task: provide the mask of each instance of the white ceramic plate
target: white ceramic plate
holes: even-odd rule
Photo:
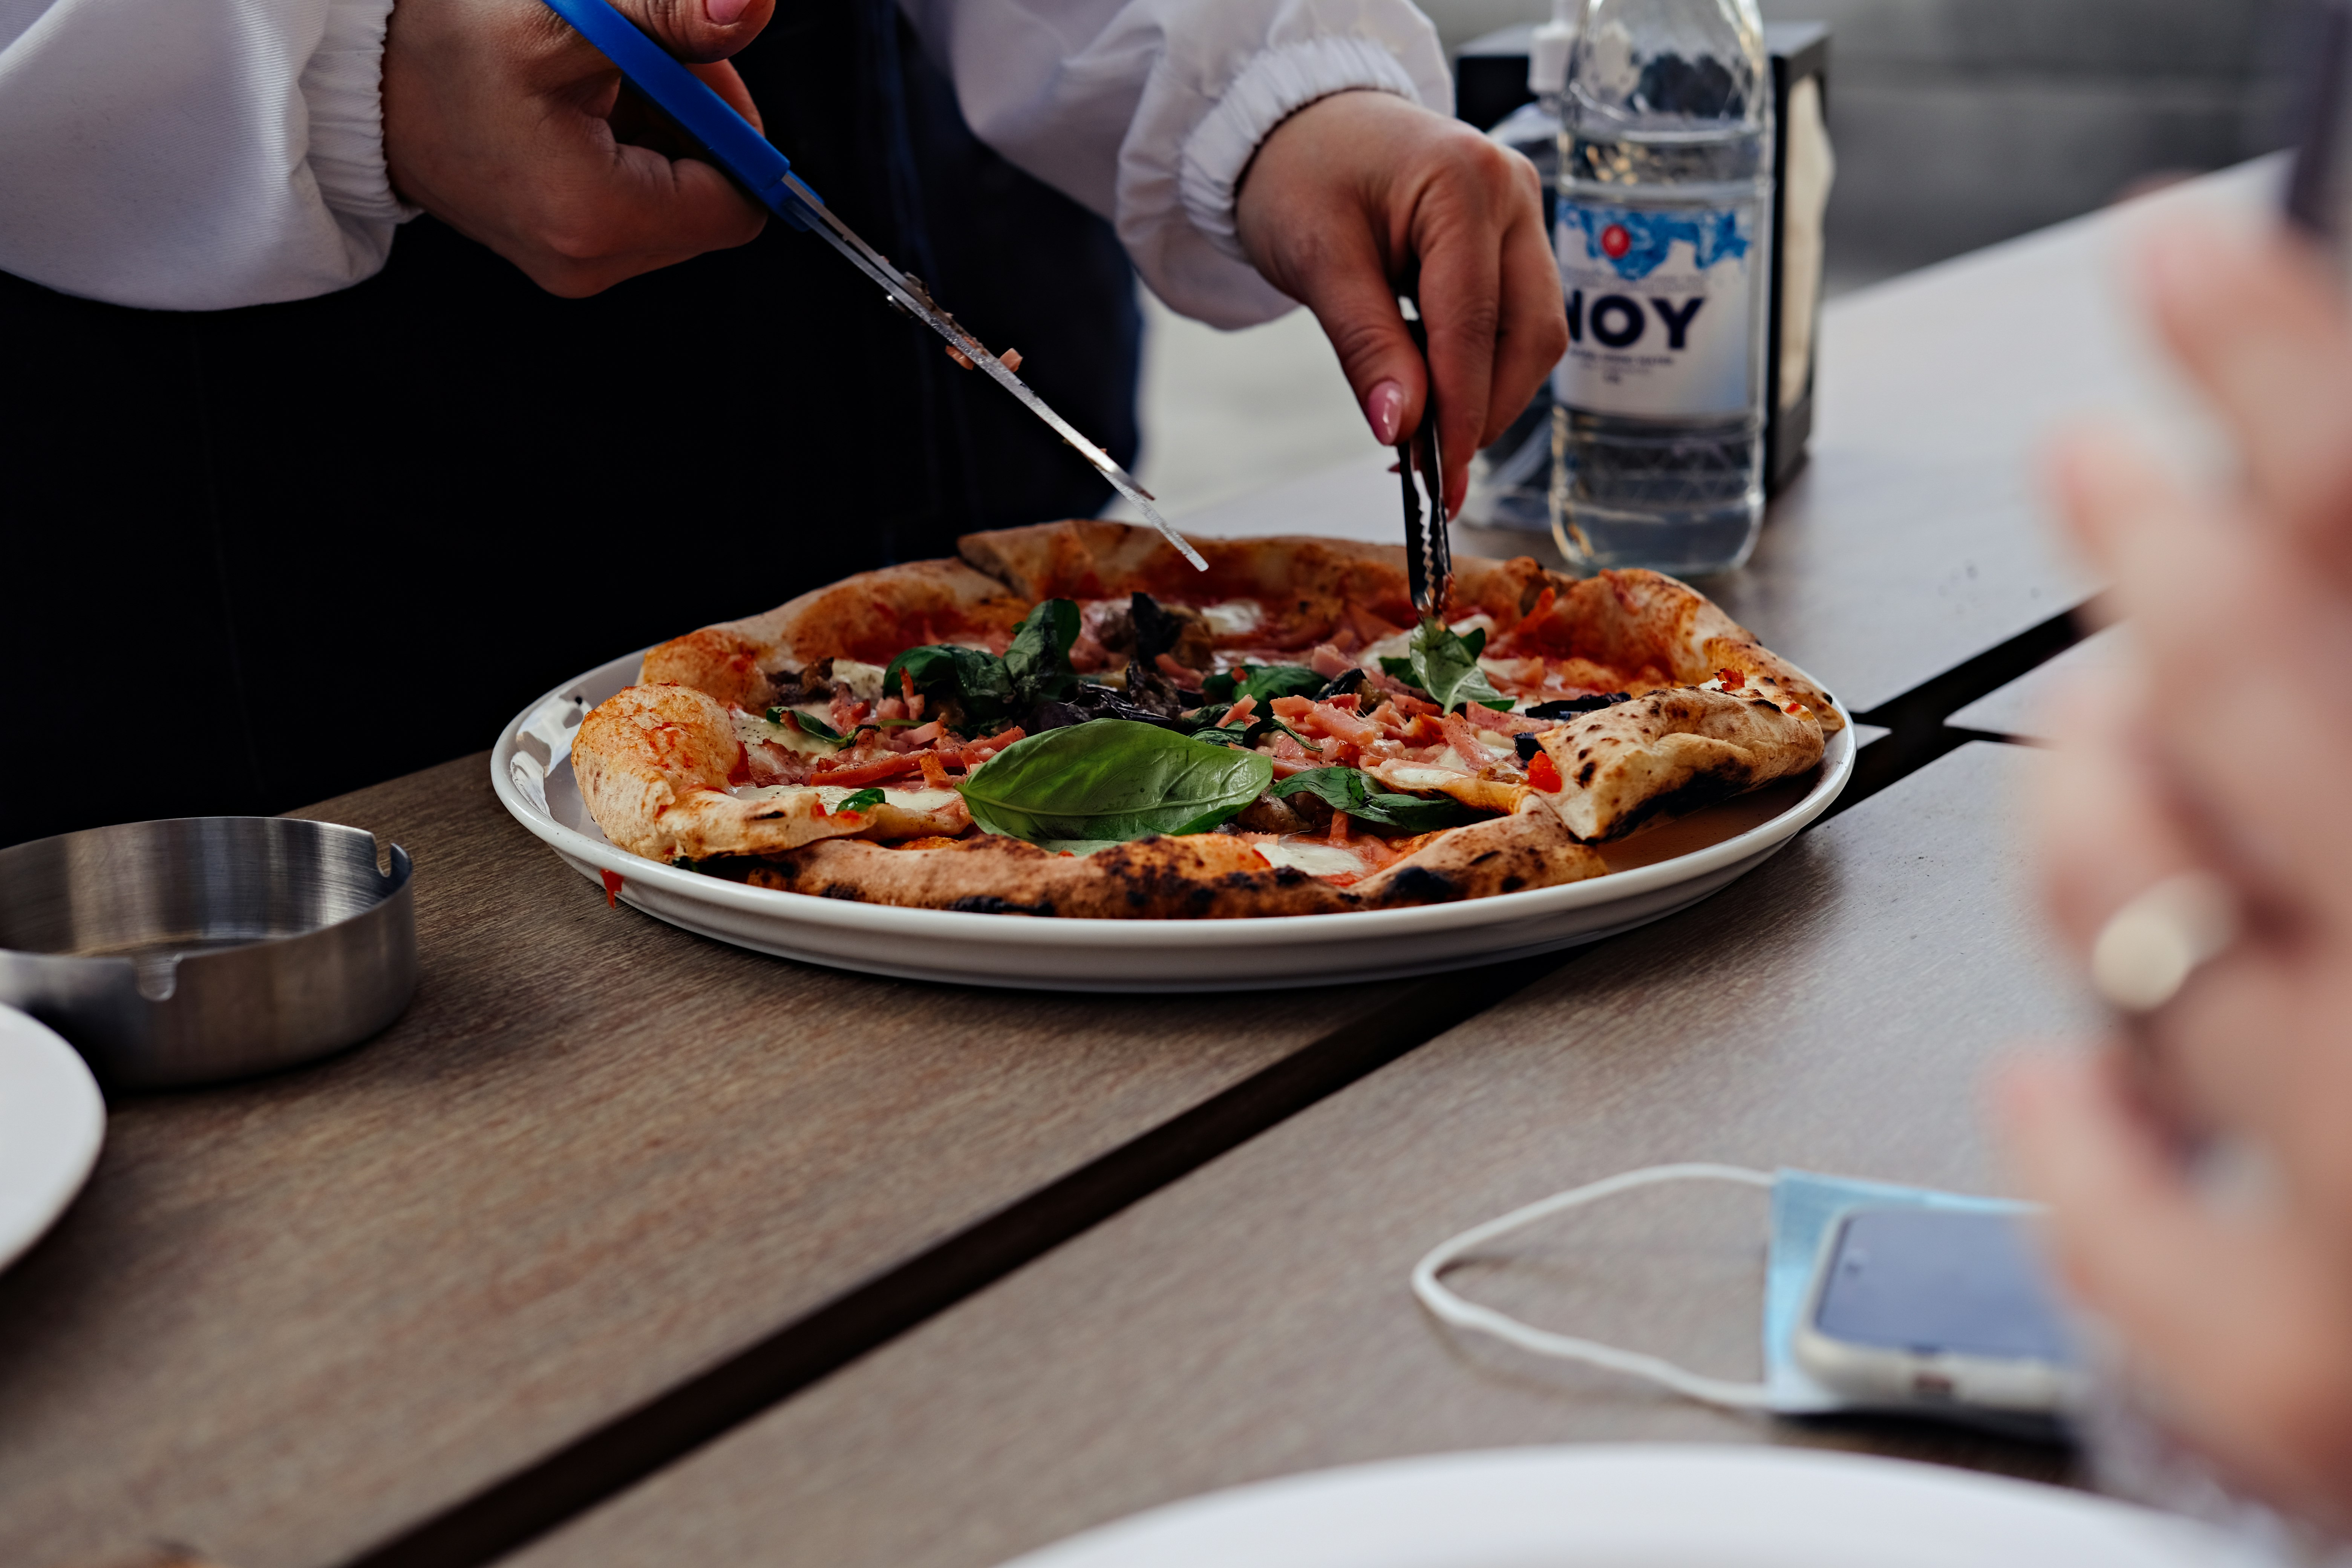
[[[585,811],[570,769],[570,741],[586,712],[635,679],[640,655],[614,659],[557,689],[509,722],[490,755],[493,788],[512,815],[591,881],[618,882],[617,898],[659,919],[720,941],[813,963],[902,977],[1006,987],[1105,991],[1225,990],[1294,986],[1444,971],[1587,943],[1672,913],[1715,891],[1777,851],[1835,799],[1852,773],[1856,747],[1852,725],[1832,736],[1823,763],[1808,784],[1778,786],[1609,847],[1614,874],[1577,883],[1436,906],[1298,917],[1193,921],[1044,919],[884,907],[747,887],[642,858],[612,846]]]
[[[9,1265],[47,1230],[83,1185],[92,1169],[103,1139],[106,1111],[100,1089],[79,1055],[55,1032],[21,1012],[0,1005],[0,1268]]]
[[[2222,1537],[2180,1519],[2055,1488],[1916,1463],[1807,1450],[1661,1445],[1539,1447],[1438,1456],[1329,1470],[1212,1493],[1075,1536],[1005,1568],[2021,1568],[2048,1564],[2074,1568],[2252,1568]]]

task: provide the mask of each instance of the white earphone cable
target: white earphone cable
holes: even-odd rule
[[[1481,1331],[1533,1352],[1576,1361],[1648,1379],[1701,1402],[1737,1408],[1768,1408],[1769,1392],[1766,1384],[1732,1382],[1697,1374],[1657,1357],[1535,1328],[1499,1311],[1464,1300],[1441,1282],[1439,1275],[1465,1254],[1489,1241],[1560,1212],[1646,1185],[1683,1180],[1717,1180],[1769,1188],[1776,1180],[1770,1173],[1743,1167],[1703,1163],[1685,1163],[1637,1169],[1555,1194],[1471,1228],[1438,1245],[1413,1268],[1411,1283],[1415,1295],[1434,1316],[1455,1327]]]

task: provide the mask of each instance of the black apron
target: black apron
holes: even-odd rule
[[[545,294],[498,257],[427,217],[404,226],[380,276],[320,300],[212,313],[147,312],[77,300],[0,274],[0,359],[14,395],[0,431],[0,628],[1,844],[110,821],[201,814],[276,812],[482,749],[533,695],[625,650],[771,605],[856,569],[950,553],[960,532],[1096,512],[1109,487],[999,388],[961,369],[824,244],[774,220],[758,240],[570,301]],[[788,0],[738,63],[775,142],[848,224],[933,289],[991,347],[1018,347],[1039,395],[1131,466],[1140,328],[1131,269],[1108,225],[980,145],[888,0]]]

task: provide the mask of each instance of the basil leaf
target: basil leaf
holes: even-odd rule
[[[1075,601],[1057,599],[1040,602],[1023,621],[1003,657],[952,644],[927,645],[903,651],[885,668],[884,690],[898,691],[902,671],[918,691],[935,702],[953,700],[961,712],[960,728],[972,733],[998,727],[1045,701],[1066,700],[1079,684],[1067,657],[1080,632],[1080,614]]]
[[[885,802],[885,793],[880,787],[866,787],[847,796],[832,808],[832,815],[855,815]]]
[[[1213,674],[1203,682],[1203,699],[1213,702],[1234,702],[1244,695],[1255,697],[1263,705],[1277,697],[1297,695],[1312,696],[1323,689],[1326,679],[1307,667],[1288,665],[1257,667],[1244,666]]]
[[[1379,790],[1369,775],[1349,767],[1328,767],[1302,771],[1273,784],[1268,793],[1276,799],[1308,792],[1358,822],[1418,833],[1457,826],[1476,815],[1460,802],[1447,796],[1425,797]]]
[[[885,670],[884,689],[898,690],[902,670],[919,692],[934,701],[953,700],[959,705],[966,731],[978,731],[1002,722],[1015,708],[1015,695],[1003,660],[982,649],[944,644],[918,647],[900,653]]]
[[[1243,808],[1265,790],[1272,776],[1271,760],[1253,752],[1203,744],[1155,725],[1118,719],[1102,719],[1022,739],[971,772],[960,788],[975,822],[986,831],[1032,840],[1128,840],[1157,833],[1177,835],[1204,831]]]
[[[1065,700],[1078,682],[1067,657],[1080,632],[1080,613],[1075,601],[1051,598],[1035,605],[1018,628],[1002,660],[1018,707],[1026,707],[1039,701]]]
[[[1485,628],[1475,628],[1467,638],[1453,632],[1433,616],[1424,619],[1412,634],[1405,658],[1384,657],[1380,660],[1387,674],[1421,690],[1443,710],[1453,711],[1474,700],[1496,710],[1509,711],[1514,703],[1493,687],[1475,661],[1486,642]]]

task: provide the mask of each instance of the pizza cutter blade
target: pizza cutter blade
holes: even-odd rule
[[[833,215],[820,197],[792,172],[790,161],[719,95],[604,0],[543,0],[616,66],[631,85],[665,112],[757,200],[797,228],[815,232],[877,285],[893,304],[937,331],[958,355],[1014,395],[1128,498],[1195,569],[1206,572],[1207,562],[1151,505],[1152,498],[1131,475],[1046,405],[974,336],[935,303],[920,279],[903,273]]]
[[[1445,509],[1444,472],[1438,436],[1433,376],[1429,376],[1419,429],[1396,446],[1402,496],[1409,585],[1413,608],[1423,618],[1443,618],[1449,595],[1451,574],[1449,518]],[[1406,324],[1426,356],[1425,328],[1415,319]]]

